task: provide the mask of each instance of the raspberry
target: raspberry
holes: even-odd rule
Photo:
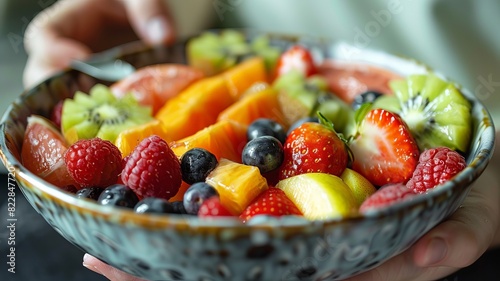
[[[125,167],[122,172],[121,177],[123,183],[133,189],[136,194],[143,198],[148,197],[154,197],[168,199],[174,196],[178,191],[181,184],[182,178],[181,174],[180,163],[177,157],[165,141],[156,135],[154,135],[141,141],[130,155]]]
[[[466,167],[466,162],[464,157],[457,152],[446,147],[439,147],[437,148],[429,149],[425,151],[420,155],[418,164],[414,171],[412,176],[407,183],[407,187],[411,189],[416,193],[424,193],[438,185],[442,184],[449,180]]]
[[[388,206],[396,202],[401,201],[407,199],[416,195],[413,190],[408,188],[405,184],[401,183],[394,184],[388,184],[383,186],[373,194],[364,201],[360,207],[360,212],[366,212],[367,210],[376,209],[383,207]]]
[[[123,167],[121,153],[115,145],[109,141],[97,138],[80,140],[68,148],[65,154],[65,160],[69,174],[82,188],[87,187],[99,187],[104,188],[113,184],[117,181],[119,175]]]

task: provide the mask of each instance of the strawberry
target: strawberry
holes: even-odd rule
[[[121,153],[115,145],[109,141],[98,138],[80,140],[69,147],[64,156],[68,171],[72,178],[82,187],[99,187],[104,188],[115,183],[123,167]]]
[[[365,212],[369,210],[385,207],[400,201],[405,200],[412,197],[417,194],[412,190],[408,188],[405,184],[401,183],[395,183],[393,184],[388,184],[382,187],[366,199],[361,205],[359,209],[361,213]]]
[[[212,196],[204,201],[200,207],[198,214],[199,217],[222,217],[233,216],[220,202],[220,200],[218,196]]]
[[[302,46],[298,45],[293,45],[281,55],[277,63],[276,72],[277,76],[287,73],[292,70],[297,70],[304,74],[306,77],[314,74],[317,72],[315,64],[312,56],[308,49]]]
[[[314,173],[312,172],[325,173],[340,176],[348,164],[349,158],[348,148],[344,142],[330,126],[320,123],[306,122],[301,125],[292,131],[287,138],[284,145],[284,160],[280,169],[279,180],[306,173]]]
[[[446,147],[439,147],[437,148],[428,149],[421,153],[416,169],[407,184],[408,188],[412,189],[415,193],[423,193],[449,180],[466,167],[466,162],[464,157],[457,152]]]
[[[179,160],[165,141],[158,136],[154,135],[141,141],[130,155],[121,174],[121,178],[123,183],[128,186],[141,198],[150,197],[155,197],[162,198],[167,200],[176,194],[180,187],[182,179]]]
[[[277,217],[287,215],[295,215],[302,216],[302,214],[298,208],[295,205],[286,195],[282,190],[274,187],[270,187],[257,196],[244,210],[240,215],[240,219],[244,222],[246,222],[254,216],[259,215],[268,215]]]
[[[416,142],[406,124],[397,114],[381,109],[373,109],[363,106],[356,114],[356,119],[361,120],[358,125],[358,130],[350,143],[350,148],[354,154],[353,169],[364,176],[374,185],[381,186],[390,183],[394,183],[405,182],[410,179],[417,164],[419,155],[419,150]],[[363,112],[369,111],[363,118]]]

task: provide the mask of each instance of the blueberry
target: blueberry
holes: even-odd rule
[[[286,139],[286,133],[282,125],[278,123],[273,120],[264,118],[261,118],[256,120],[250,124],[247,130],[247,140],[250,141],[257,138],[261,136],[270,136],[274,137],[279,140],[283,144]]]
[[[194,148],[187,151],[181,158],[181,168],[182,178],[185,182],[189,184],[193,184],[199,182],[204,182],[209,173],[214,170],[218,163],[216,157],[210,152],[204,149],[200,148]]]
[[[293,130],[297,128],[301,125],[307,122],[310,122],[319,123],[319,119],[316,117],[305,117],[301,119],[300,119],[291,125],[287,133],[288,136]]]
[[[79,190],[76,192],[76,196],[79,198],[86,198],[90,199],[95,200],[97,201],[100,195],[103,191],[105,189],[98,187],[86,187],[88,188],[83,188]]]
[[[357,110],[362,104],[367,103],[372,103],[379,97],[383,95],[384,94],[374,91],[368,91],[356,96],[353,101],[351,105],[354,110]]]
[[[183,202],[184,207],[187,213],[188,214],[197,215],[199,209],[203,202],[207,199],[213,196],[218,196],[218,193],[216,189],[210,185],[204,182],[199,182],[190,186],[187,190],[184,195]]]
[[[147,197],[138,202],[135,206],[134,211],[137,213],[160,213],[158,214],[172,213],[175,211],[174,210],[171,204],[171,203],[164,199],[160,198],[151,197]]]
[[[99,197],[97,201],[102,205],[106,205],[122,207],[129,208],[134,208],[139,201],[137,196],[132,189],[125,185],[121,184],[115,184],[110,186],[103,190]]]
[[[184,207],[183,202],[184,201],[174,201],[170,203],[173,209],[173,213],[176,214],[187,214],[187,213]]]
[[[271,136],[262,136],[248,142],[243,149],[242,156],[242,164],[249,165],[258,167],[261,173],[266,173],[276,169],[282,164],[284,157],[283,146],[279,140]]]

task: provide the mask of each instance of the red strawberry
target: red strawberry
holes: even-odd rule
[[[298,208],[295,205],[286,195],[282,190],[274,187],[270,187],[255,198],[245,209],[240,216],[240,218],[243,222],[247,222],[251,218],[254,216],[259,215],[282,216],[287,215],[297,215],[301,216],[302,214]]]
[[[418,164],[411,178],[406,185],[416,193],[424,193],[428,190],[449,180],[466,167],[466,162],[464,157],[457,152],[446,147],[440,147],[426,150],[420,155]]]
[[[301,125],[292,131],[287,138],[284,145],[284,160],[280,170],[280,180],[301,174],[315,172],[333,174],[339,177],[348,164],[349,157],[346,145],[335,132],[335,131],[324,124],[308,122]]]
[[[317,71],[311,54],[308,49],[302,46],[298,45],[294,45],[283,53],[280,57],[278,61],[276,71],[276,75],[279,76],[288,72],[292,70],[297,70],[304,74],[306,77],[315,74]]]
[[[361,204],[360,209],[361,213],[365,212],[369,210],[380,208],[388,206],[396,202],[401,201],[407,199],[416,195],[416,194],[403,183],[396,183],[394,184],[390,184],[383,186],[369,197]]]
[[[158,136],[154,135],[141,141],[130,155],[122,172],[121,177],[123,183],[131,188],[140,198],[151,197],[156,197],[165,199],[169,199],[177,193],[181,184],[181,176],[180,163],[178,159],[166,142]]]
[[[198,214],[199,217],[222,217],[233,216],[225,207],[221,205],[220,200],[218,196],[212,196],[204,201],[200,207]]]
[[[361,174],[375,185],[380,186],[390,183],[406,182],[412,175],[418,161],[419,151],[417,144],[410,132],[406,124],[397,114],[381,109],[374,109],[369,111],[359,125],[357,134],[351,142],[350,147],[354,155],[353,169]]]
[[[104,188],[115,183],[123,167],[121,153],[115,145],[109,141],[98,138],[80,140],[69,147],[65,154],[65,162],[69,173],[74,180],[82,187],[100,187]]]

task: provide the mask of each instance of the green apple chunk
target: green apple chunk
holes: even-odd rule
[[[341,178],[333,175],[322,173],[307,173],[288,178],[280,181],[276,187],[284,191],[287,196],[299,209],[307,219],[312,220],[340,219],[355,214],[357,210],[357,205],[356,200],[348,186],[343,182]]]
[[[343,181],[350,189],[353,194],[358,206],[358,207],[371,195],[376,192],[376,189],[372,183],[367,179],[363,176],[352,169],[346,168],[340,176]]]
[[[353,135],[355,131],[354,112],[350,106],[330,92],[328,92],[328,85],[326,81],[323,77],[316,75],[305,77],[301,72],[295,71],[291,71],[279,77],[274,81],[273,86],[278,92],[278,102],[285,118],[288,123],[292,124],[301,119],[307,117],[317,117],[317,112],[321,112],[327,119],[333,123],[336,132],[341,133],[347,137]]]

